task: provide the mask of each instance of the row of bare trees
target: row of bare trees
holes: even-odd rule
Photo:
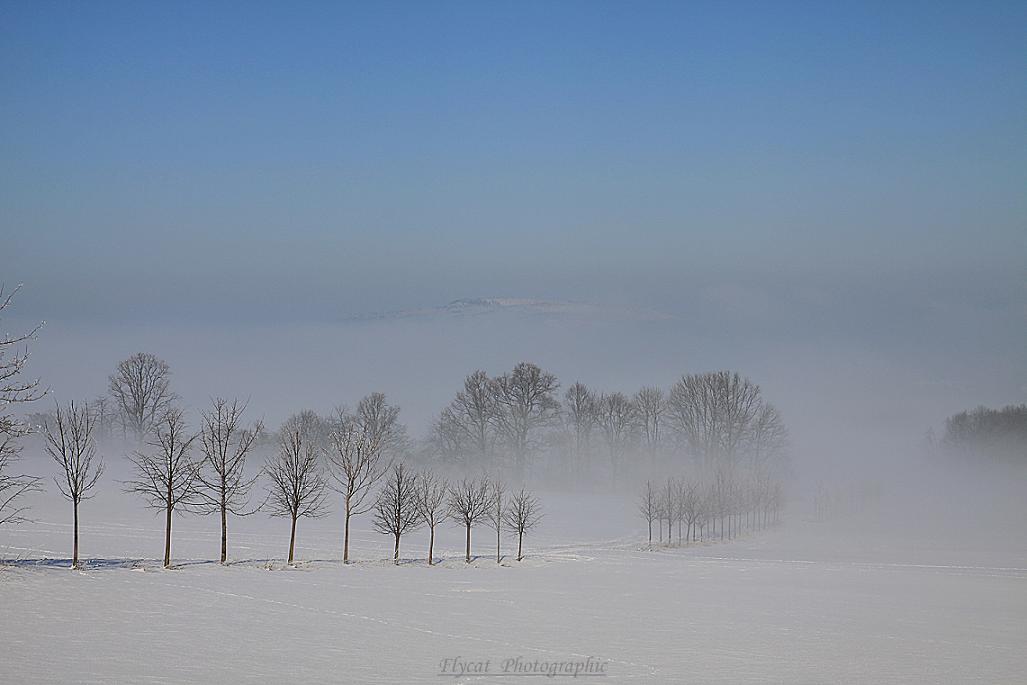
[[[323,427],[309,411],[291,418],[280,433],[278,448],[262,469],[268,480],[267,498],[255,507],[250,496],[259,474],[247,476],[246,461],[263,427],[260,422],[247,425],[243,419],[245,404],[218,398],[202,416],[201,430],[190,433],[181,410],[171,406],[149,430],[143,447],[129,455],[134,472],[125,489],[141,496],[149,506],[162,512],[165,521],[164,566],[170,565],[174,514],[184,511],[219,515],[221,531],[221,564],[228,559],[228,515],[247,516],[264,508],[271,515],[290,519],[289,564],[294,562],[297,521],[328,514],[330,490],[341,495],[344,521],[343,559],[349,562],[350,518],[373,511],[375,529],[395,538],[394,559],[398,562],[401,536],[425,524],[431,530],[427,562],[432,565],[435,528],[450,519],[466,527],[466,559],[469,563],[471,526],[487,520],[497,532],[497,562],[502,529],[518,534],[518,560],[523,559],[523,536],[539,522],[541,514],[537,500],[524,489],[507,499],[500,480],[482,478],[450,484],[429,470],[413,473],[401,462],[391,465],[384,447],[395,447],[395,411],[377,394],[364,399],[354,415],[341,410],[332,424]],[[47,451],[61,468],[55,480],[62,495],[72,503],[74,515],[73,566],[78,567],[78,507],[82,501],[89,498],[105,467],[97,454],[96,415],[88,406],[71,404],[59,406],[44,425]]]
[[[241,417],[245,406],[217,398],[211,410],[203,414],[203,427],[198,433],[191,433],[185,424],[183,411],[169,407],[148,431],[148,443],[128,456],[133,467],[133,477],[124,484],[127,490],[141,496],[149,506],[162,512],[165,519],[164,566],[170,565],[173,516],[177,511],[188,510],[204,514],[219,514],[221,526],[221,563],[226,562],[228,514],[247,516],[258,508],[248,509],[248,495],[257,478],[245,476],[246,459],[261,425],[243,428]],[[97,455],[97,415],[89,406],[70,402],[65,406],[57,405],[51,419],[44,423],[45,449],[59,468],[54,480],[60,493],[73,506],[73,567],[77,567],[79,560],[79,505],[89,498],[105,468],[104,460]],[[195,459],[192,448],[199,440],[202,457]]]
[[[450,519],[465,528],[465,562],[471,562],[471,534],[473,525],[484,522],[496,532],[496,563],[502,562],[501,538],[504,530],[516,535],[518,540],[517,561],[523,560],[523,537],[541,521],[541,510],[537,499],[523,488],[508,498],[502,481],[486,478],[466,479],[450,484],[429,469],[413,474],[400,463],[391,468],[375,503],[374,520],[375,530],[394,537],[394,561],[398,563],[402,535],[425,525],[429,530],[428,565],[433,564],[435,531],[438,524]]]
[[[320,517],[328,513],[329,490],[341,494],[344,523],[343,561],[349,563],[351,518],[372,512],[374,528],[380,533],[390,535],[394,541],[394,560],[398,562],[402,536],[423,526],[429,529],[428,564],[434,564],[434,542],[437,525],[450,519],[465,527],[465,560],[470,563],[471,529],[476,524],[488,519],[497,533],[497,562],[501,557],[498,547],[501,532],[504,528],[518,535],[518,560],[522,559],[523,535],[538,524],[541,514],[537,500],[523,489],[507,500],[501,480],[484,477],[450,483],[430,469],[413,472],[402,461],[390,463],[387,449],[396,445],[380,422],[363,423],[340,416],[334,427],[321,436],[308,421],[306,430],[294,421],[292,429],[281,434],[279,449],[266,468],[270,479],[269,514],[290,518],[289,564],[294,558],[296,525],[299,519]],[[376,496],[370,496],[380,482]]]
[[[648,544],[653,545],[653,528],[656,524],[659,542],[664,543],[664,524],[666,524],[666,544],[675,544],[674,528],[677,527],[676,544],[716,538],[731,539],[741,533],[759,530],[778,521],[784,498],[782,484],[758,473],[738,475],[720,468],[708,477],[670,477],[659,483],[647,481],[639,497],[638,510],[648,526]]]
[[[432,452],[444,461],[482,466],[491,470],[506,470],[521,478],[530,465],[579,478],[605,473],[612,485],[637,477],[639,470],[658,471],[692,465],[705,469],[742,467],[769,471],[782,468],[788,442],[786,429],[778,410],[764,399],[759,386],[736,373],[726,371],[684,375],[666,392],[657,387],[644,387],[632,396],[619,392],[599,392],[578,381],[567,388],[560,403],[556,377],[531,363],[520,363],[510,372],[493,377],[479,370],[467,376],[460,391],[433,424],[430,440]]]
[[[496,467],[500,456],[499,446],[509,463],[504,463],[518,479],[523,479],[530,458],[539,447],[541,430],[555,425],[560,415],[560,405],[555,395],[559,387],[556,377],[533,364],[524,362],[516,365],[511,372],[492,377],[479,370],[466,377],[462,388],[451,403],[443,410],[433,426],[431,441],[436,451],[441,457],[486,467]]]
[[[434,421],[428,438],[420,444],[410,440],[398,418],[399,410],[378,392],[363,398],[352,415],[322,417],[309,410],[295,416],[283,431],[302,427],[322,448],[341,420],[356,421],[379,437],[384,451],[408,461],[433,462],[445,467],[501,473],[521,483],[531,474],[555,482],[614,486],[637,482],[638,477],[698,466],[706,470],[743,467],[778,472],[784,467],[789,437],[779,411],[765,399],[759,386],[738,374],[725,371],[683,375],[666,391],[650,385],[629,396],[621,392],[601,392],[576,381],[559,397],[560,386],[555,375],[524,361],[508,372],[493,377],[478,369],[465,378],[462,388]],[[152,354],[139,353],[119,363],[109,379],[109,395],[89,403],[95,417],[97,437],[102,441],[119,433],[134,446],[142,444],[178,399],[170,386],[170,367]],[[32,419],[41,428],[53,415],[37,414]],[[275,444],[274,436],[258,434],[260,439]]]

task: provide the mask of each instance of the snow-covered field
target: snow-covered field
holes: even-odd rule
[[[1027,669],[1027,547],[1017,519],[1003,529],[980,525],[954,511],[953,527],[928,525],[927,517],[871,515],[815,524],[796,511],[777,529],[728,543],[648,551],[631,502],[607,496],[541,494],[548,513],[544,527],[528,543],[529,560],[498,565],[489,555],[495,539],[487,528],[476,529],[475,554],[483,555],[468,567],[460,560],[462,532],[451,525],[442,529],[438,552],[448,559],[433,569],[420,562],[426,542],[421,533],[404,540],[402,565],[387,564],[388,540],[359,524],[353,548],[359,563],[342,566],[339,516],[300,523],[296,569],[281,564],[287,543],[287,522],[257,516],[231,522],[229,567],[211,563],[218,546],[215,519],[183,518],[176,520],[173,570],[162,570],[154,559],[161,553],[161,521],[123,495],[99,497],[83,506],[82,552],[92,562],[81,572],[67,569],[70,511],[49,496],[36,499],[35,523],[0,531],[0,555],[8,561],[0,576],[2,676],[6,682],[502,682],[504,662],[588,662],[595,678],[671,683],[740,682],[938,682],[1023,683]],[[489,659],[489,675],[439,675],[447,658],[450,672]]]

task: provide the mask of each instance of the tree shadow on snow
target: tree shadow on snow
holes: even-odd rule
[[[90,558],[79,560],[78,570],[131,569],[152,565],[154,561],[139,559],[111,558]],[[18,559],[8,559],[0,560],[0,567],[17,568],[39,568],[72,570],[72,560],[68,558],[46,558],[36,559],[20,558]]]

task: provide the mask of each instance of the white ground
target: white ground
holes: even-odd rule
[[[442,530],[438,553],[449,559],[434,569],[412,559],[423,552],[424,536],[410,536],[399,568],[376,560],[387,555],[387,540],[361,526],[353,547],[360,562],[345,568],[340,562],[340,522],[336,516],[299,525],[298,568],[284,569],[280,561],[287,542],[287,523],[258,517],[233,521],[229,545],[235,562],[225,569],[209,562],[218,547],[215,519],[179,518],[174,539],[175,569],[163,571],[153,559],[161,552],[161,522],[123,495],[101,496],[83,507],[82,551],[91,561],[86,571],[66,569],[70,534],[64,506],[44,496],[35,503],[36,523],[0,531],[0,554],[9,563],[0,573],[2,680],[9,682],[505,682],[512,678],[439,677],[440,664],[445,657],[490,661],[493,674],[507,657],[560,662],[594,657],[604,664],[607,680],[678,683],[730,682],[847,683],[936,682],[1023,683],[1027,672],[1027,551],[1019,517],[999,531],[954,512],[958,526],[928,529],[925,516],[865,516],[820,525],[806,521],[798,510],[780,528],[731,543],[652,551],[643,546],[631,503],[609,497],[547,495],[547,524],[529,543],[532,557],[521,565],[480,558],[468,568],[460,561],[461,531],[449,525]],[[487,556],[492,538],[485,527],[476,532],[475,553]]]

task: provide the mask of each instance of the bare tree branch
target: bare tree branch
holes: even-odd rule
[[[0,525],[26,522],[25,512],[29,509],[22,504],[24,495],[41,490],[40,479],[31,475],[10,473],[18,459],[21,448],[19,440],[30,432],[30,427],[10,414],[11,405],[36,401],[47,392],[40,387],[39,379],[26,379],[22,377],[29,357],[27,346],[18,348],[34,338],[43,325],[42,322],[26,334],[18,335],[0,334]],[[21,286],[17,286],[9,292],[0,283],[0,313],[8,309]]]

